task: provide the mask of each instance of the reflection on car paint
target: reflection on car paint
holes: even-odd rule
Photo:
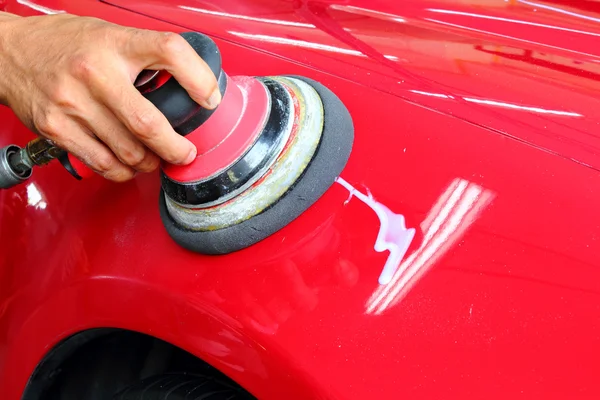
[[[43,6],[35,3],[35,2],[28,0],[16,0],[17,3],[31,8],[31,9],[35,10],[44,14],[54,14],[65,13],[65,11],[63,10],[58,10]]]
[[[539,3],[532,2],[524,0],[517,0],[518,2],[529,5],[533,7],[544,9],[557,12],[563,14],[595,22],[600,22],[600,19],[593,17],[561,9],[561,8],[551,6]]]
[[[364,53],[357,50],[349,49],[313,42],[282,37],[267,35],[249,34],[241,32],[232,31],[228,31],[229,34],[239,37],[263,42],[289,45],[311,49],[321,50],[336,53],[348,55],[366,57]],[[383,56],[389,60],[396,61],[398,60],[398,56],[388,55]]]
[[[563,31],[587,35],[596,36],[600,36],[600,34],[592,32],[567,28],[559,26],[537,23],[529,21],[494,16],[474,13],[464,12],[454,10],[450,10],[429,8],[427,11],[444,14],[465,16],[469,17],[499,21],[531,26]]]
[[[399,302],[407,295],[414,286],[440,258],[451,249],[458,240],[462,238],[468,227],[476,221],[483,210],[488,206],[495,196],[494,192],[464,179],[456,178],[438,199],[420,226],[424,236],[421,246],[404,261],[394,272],[389,285],[378,287],[366,303],[366,313],[378,315]]]
[[[41,209],[45,209],[47,205],[46,201],[44,200],[43,196],[38,188],[34,183],[30,183],[27,187],[27,201],[28,205]]]
[[[577,117],[584,117],[581,114],[573,112],[556,110],[546,109],[538,107],[530,106],[523,106],[509,103],[486,99],[481,99],[466,97],[462,97],[465,101],[474,103],[487,105],[491,106],[500,107],[537,113],[546,114],[550,114],[562,116]]]
[[[491,106],[498,107],[543,114],[550,114],[562,116],[577,117],[583,117],[583,115],[574,112],[548,109],[534,106],[528,106],[518,105],[510,103],[487,99],[481,99],[470,97],[461,97],[461,99],[467,102]],[[455,96],[442,94],[443,93],[434,93],[417,90],[409,90],[413,93],[431,97],[450,99],[455,99]]]
[[[447,22],[432,18],[424,18],[424,20],[430,22],[464,30],[474,32],[496,36],[502,38],[514,40],[529,44],[530,45],[542,46],[557,50],[565,50],[565,49],[552,45],[531,40],[522,39],[517,37],[493,32],[489,32],[484,30],[474,28],[464,25],[456,24]],[[568,50],[574,53],[591,57],[595,57],[595,55],[590,53],[582,52],[570,49],[572,50]]]
[[[377,215],[380,221],[380,228],[375,242],[374,249],[378,252],[389,251],[389,256],[380,275],[378,280],[381,285],[385,285],[389,283],[394,275],[406,253],[413,239],[416,232],[414,228],[407,229],[405,225],[405,219],[403,215],[394,213],[386,206],[376,201],[368,190],[366,195],[356,189],[342,178],[340,177],[335,181],[344,187],[349,191],[350,195],[346,201],[346,205],[354,195],[373,210]]]
[[[394,22],[405,23],[406,19],[401,17],[398,15],[371,9],[349,5],[341,4],[332,4],[327,7],[333,10],[343,11],[344,12],[353,14],[363,16]]]
[[[279,25],[298,27],[307,28],[315,28],[314,25],[305,23],[285,20],[268,18],[263,18],[244,15],[211,10],[195,7],[181,5],[176,6],[181,9],[191,11],[202,14],[234,19],[272,24]]]

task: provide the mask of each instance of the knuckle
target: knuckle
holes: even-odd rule
[[[148,152],[146,158],[145,156],[144,162],[139,165],[138,169],[143,172],[151,172],[155,170],[159,167],[160,161],[160,159],[156,156]]]
[[[114,170],[117,166],[115,157],[111,156],[113,155],[108,153],[106,154],[99,154],[94,157],[94,166],[101,174],[105,174],[109,173]]]
[[[36,114],[33,119],[33,123],[37,130],[46,136],[52,139],[60,137],[63,130],[63,126],[64,124],[62,115],[57,111],[50,107],[47,107],[42,111]]]
[[[128,147],[120,148],[120,157],[122,161],[126,164],[131,166],[136,167],[143,163],[146,157],[144,150],[136,147]]]
[[[99,75],[99,71],[94,62],[90,56],[86,54],[81,54],[73,57],[71,61],[71,73],[77,78],[85,82],[90,82],[96,79]]]
[[[96,155],[93,162],[94,168],[99,174],[109,180],[117,182],[123,182],[132,179],[135,174],[130,168],[120,163],[112,153],[105,153],[107,154]]]
[[[133,112],[131,119],[131,126],[133,133],[140,137],[144,139],[149,139],[154,137],[155,130],[158,122],[155,113],[148,110],[142,110]]]
[[[153,154],[148,163],[148,167],[149,171],[152,171],[158,168],[160,164],[160,158],[154,155]]]
[[[51,101],[56,105],[68,111],[73,111],[77,109],[78,105],[75,100],[74,93],[71,87],[67,82],[63,81],[58,81],[49,88],[48,96]]]
[[[181,35],[171,32],[167,32],[162,35],[160,45],[162,52],[168,55],[176,55],[186,50],[187,42]]]
[[[124,182],[133,179],[135,175],[135,172],[127,168],[119,168],[104,175],[106,179],[117,182]]]

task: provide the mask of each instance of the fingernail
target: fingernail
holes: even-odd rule
[[[209,108],[213,109],[217,107],[220,104],[221,100],[221,94],[219,90],[220,89],[216,89],[210,96],[206,101]]]
[[[196,158],[197,154],[197,150],[195,146],[192,146],[191,150],[186,159],[184,163],[186,165],[192,163]]]

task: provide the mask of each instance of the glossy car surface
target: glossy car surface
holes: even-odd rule
[[[400,1],[384,0],[223,0],[219,1],[167,0],[6,0],[5,10],[23,15],[63,12],[93,16],[132,26],[175,31],[196,30],[213,36],[222,51],[224,69],[231,75],[301,74],[324,83],[342,99],[353,116],[356,134],[352,156],[339,181],[315,205],[285,229],[249,249],[218,258],[199,255],[180,249],[166,234],[157,212],[158,174],[145,175],[125,184],[113,184],[98,178],[78,183],[58,165],[37,170],[29,184],[0,193],[2,260],[0,267],[0,391],[4,400],[19,398],[33,370],[51,347],[70,334],[97,327],[117,327],[150,334],[181,347],[212,364],[260,399],[599,398],[600,384],[597,375],[600,352],[600,214],[600,141],[597,133],[600,126],[600,6],[595,1],[479,0]],[[392,225],[416,229],[415,237],[389,284],[377,281],[391,253],[374,249],[381,222],[371,205],[387,206]],[[0,145],[25,143],[33,137],[7,109],[0,110]],[[348,196],[350,185],[366,196]]]

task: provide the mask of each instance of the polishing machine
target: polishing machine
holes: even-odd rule
[[[221,55],[217,46],[208,36],[195,32],[186,32],[181,34],[208,65],[217,79],[222,100],[216,109],[208,110],[194,102],[184,88],[167,71],[143,71],[135,82],[136,88],[164,114],[175,131],[189,139],[197,148],[197,157],[191,164],[183,166],[162,163],[160,169],[161,183],[159,206],[162,221],[170,236],[180,245],[192,251],[205,254],[226,254],[253,245],[289,224],[325,193],[345,167],[352,149],[354,129],[350,114],[339,98],[327,87],[309,78],[294,75],[261,77],[243,76],[229,76],[222,68]],[[12,144],[0,150],[0,188],[8,188],[30,179],[34,165],[44,165],[56,158],[77,180],[91,175],[90,170],[74,157],[40,136],[22,148]]]

